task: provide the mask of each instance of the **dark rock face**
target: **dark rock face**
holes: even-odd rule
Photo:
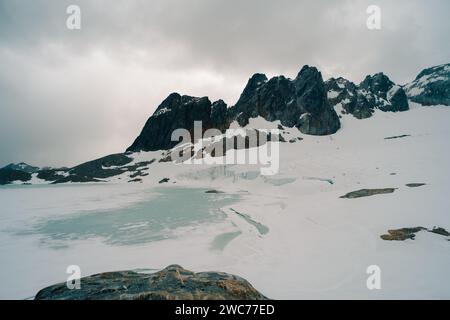
[[[130,271],[114,272],[103,273],[87,277],[81,279],[81,290],[71,290],[67,288],[66,283],[57,284],[43,289],[37,293],[35,300],[266,300],[267,298],[256,290],[244,279],[237,276],[219,272],[205,272],[195,273],[176,265],[172,265],[154,274],[143,274]]]
[[[365,89],[370,92],[385,99],[387,99],[387,92],[395,85],[387,76],[382,73],[378,73],[372,76],[369,75],[361,82],[359,86],[361,89]]]
[[[394,84],[384,73],[379,73],[372,76],[368,76],[363,80],[359,86],[356,85],[350,81],[343,78],[331,79],[327,80],[325,84],[329,103],[336,108],[342,107],[342,114],[351,114],[359,119],[363,119],[371,117],[376,108],[386,112],[388,111],[395,112],[408,110],[409,106],[406,94],[400,86]]]
[[[171,141],[171,137],[174,130],[181,128],[187,129],[193,138],[194,134],[194,121],[202,121],[202,133],[208,129],[212,128],[223,129],[228,127],[226,122],[227,116],[227,105],[221,100],[212,104],[207,97],[200,98],[188,96],[182,96],[176,93],[171,93],[161,104],[154,113],[148,120],[141,133],[127,151],[148,151],[165,150],[170,149],[177,145],[179,141]]]
[[[390,111],[394,112],[405,111],[409,110],[408,98],[403,88],[402,88],[398,86],[394,86],[394,87],[389,90],[391,91],[388,91],[388,100],[391,104],[384,108],[380,108],[381,110],[386,111]]]
[[[412,101],[426,106],[435,105],[445,105],[450,106],[450,64],[445,64],[425,69],[419,73],[415,80],[404,86],[408,98]]]
[[[371,117],[375,108],[374,104],[368,100],[367,95],[363,94],[354,83],[346,79],[340,77],[336,79],[334,78],[329,79],[325,83],[328,101],[330,105],[337,109],[340,107],[342,114],[351,114],[359,119],[363,119]]]
[[[314,67],[304,66],[295,79],[291,80],[281,76],[275,77],[269,80],[262,74],[255,74],[248,82],[236,105],[228,109],[226,104],[221,100],[211,103],[207,97],[200,98],[180,95],[174,92],[166,98],[148,120],[139,136],[127,150],[128,152],[144,151],[168,150],[177,145],[179,141],[171,141],[172,132],[176,129],[181,128],[187,129],[193,137],[194,121],[202,121],[202,132],[212,128],[219,129],[222,133],[227,129],[232,121],[236,120],[242,126],[247,125],[250,118],[261,116],[269,121],[280,120],[283,125],[298,127],[304,134],[323,135],[335,133],[340,127],[340,121],[334,109],[330,107],[326,98],[326,92],[321,73]]]
[[[9,184],[15,181],[28,182],[31,178],[31,174],[27,172],[12,169],[8,168],[4,168],[0,169],[0,185],[4,185]]]
[[[294,126],[298,127],[300,131],[306,134],[319,135],[325,135],[335,133],[340,127],[339,119],[335,111],[330,107],[326,98],[326,93],[324,83],[320,72],[315,67],[304,66],[293,81],[282,76],[274,77],[268,81],[264,75],[258,74],[254,75],[249,81],[243,93],[238,101],[231,111],[241,126],[245,126],[248,122],[249,118],[260,116],[269,121],[280,120],[282,125],[291,127]]]

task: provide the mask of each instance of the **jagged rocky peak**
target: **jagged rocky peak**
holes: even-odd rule
[[[350,114],[359,119],[370,118],[374,111],[374,107],[368,101],[363,93],[359,90],[357,85],[344,78],[341,77],[337,78],[331,78],[325,82],[327,93],[328,102],[335,108],[337,112],[344,114]]]
[[[183,96],[177,93],[171,93],[158,107],[155,112],[147,121],[142,131],[131,146],[126,151],[147,151],[166,150],[175,146],[179,142],[175,141],[171,141],[172,132],[177,129],[182,128],[189,130],[193,137],[194,121],[202,121],[202,127],[204,131],[210,128],[215,128],[222,129],[226,126],[226,115],[227,107],[225,103],[220,100],[212,104],[208,97],[195,97],[184,95]],[[224,111],[223,115],[219,114]]]
[[[390,80],[386,75],[381,72],[372,76],[368,74],[365,79],[360,83],[359,87],[366,90],[371,92],[376,95],[382,97],[383,99],[387,99],[387,92],[396,84]]]
[[[253,92],[263,84],[268,81],[268,79],[266,75],[261,73],[256,73],[250,78],[242,94],[244,95],[249,94]]]
[[[146,123],[141,133],[127,151],[153,151],[170,149],[176,145],[177,141],[171,141],[172,132],[176,129],[181,128],[187,129],[192,132],[194,128],[194,121],[202,121],[202,131],[213,128],[223,131],[227,129],[232,121],[237,120],[242,127],[248,124],[249,119],[260,116],[269,121],[280,120],[282,124],[290,127],[297,126],[302,133],[316,135],[325,135],[335,133],[340,127],[339,119],[333,108],[328,104],[325,86],[320,72],[314,67],[304,66],[294,80],[281,76],[274,77],[269,80],[264,74],[258,73],[251,77],[235,106],[228,108],[223,100],[219,100],[213,103],[206,97],[199,98],[172,93],[163,101]]]
[[[375,108],[378,108],[383,111],[390,111],[392,112],[405,111],[409,110],[408,100],[405,92],[403,88],[391,81],[388,76],[382,73],[378,73],[372,76],[368,75],[359,85],[360,89],[365,90],[363,93],[369,102],[374,105]],[[367,92],[370,93],[376,97],[370,97]]]
[[[294,80],[289,79],[283,76],[274,77],[267,81],[264,75],[258,74],[252,77],[249,81],[246,88],[238,101],[231,111],[240,125],[245,126],[248,122],[250,118],[260,116],[269,121],[280,120],[282,125],[291,127],[296,125],[304,134],[323,135],[335,133],[340,128],[340,123],[337,115],[334,110],[330,107],[326,98],[326,92],[321,73],[314,67],[304,66]]]
[[[409,110],[408,100],[405,92],[401,86],[395,84],[389,77],[382,73],[378,73],[374,75],[369,75],[358,85],[344,78],[331,78],[325,82],[327,93],[328,102],[339,112],[343,114],[350,114],[359,119],[370,118],[374,112],[376,108],[386,112],[388,111],[395,112]]]
[[[437,66],[422,70],[413,81],[405,85],[404,88],[408,97],[411,101],[419,103],[426,106],[433,105],[450,105],[450,63]]]

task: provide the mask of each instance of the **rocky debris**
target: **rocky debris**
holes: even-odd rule
[[[403,241],[409,239],[414,240],[415,236],[416,233],[423,230],[427,230],[426,228],[422,227],[415,227],[413,228],[405,228],[390,230],[388,230],[388,234],[380,235],[381,239],[389,241]]]
[[[160,184],[169,182],[171,180],[168,178],[164,178],[160,180],[159,183]]]
[[[430,232],[444,236],[450,236],[450,231],[449,233],[446,229],[439,227],[433,227],[433,229],[431,230],[427,230]]]
[[[312,177],[304,176],[303,179],[305,180],[309,180],[325,182],[329,183],[331,185],[335,184],[333,180],[328,178]]]
[[[405,185],[408,187],[413,188],[423,186],[427,184],[425,183],[409,183]]]
[[[386,137],[383,139],[388,140],[397,139],[406,137],[410,137],[412,135],[407,134],[403,134],[403,135],[392,136]]]
[[[396,189],[397,188],[384,188],[382,189],[363,189],[347,193],[339,198],[346,198],[350,199],[364,197],[376,195],[381,194],[393,193]]]
[[[16,181],[26,182],[31,180],[31,173],[26,172],[12,169],[8,168],[4,168],[0,169],[0,185],[4,185],[9,184]]]
[[[148,174],[150,173],[146,173],[140,170],[137,171],[130,175],[130,178],[142,177],[150,175]]]
[[[414,102],[427,106],[434,105],[445,105],[450,106],[450,64],[444,64],[442,65],[436,66],[422,70],[413,81],[405,85],[404,88],[409,99]]]
[[[161,159],[158,162],[162,163],[167,162],[172,162],[172,158],[170,153],[166,153],[168,154],[163,154]]]
[[[380,235],[381,239],[389,241],[403,241],[409,239],[414,240],[417,233],[421,231],[425,231],[448,237],[450,236],[449,232],[443,228],[439,227],[434,227],[431,230],[423,227],[415,227],[411,228],[404,228],[398,229],[388,230],[388,234]]]
[[[69,290],[65,282],[42,289],[35,295],[35,300],[267,300],[266,297],[253,288],[251,284],[241,277],[221,272],[203,272],[195,273],[185,269],[178,265],[171,265],[156,273],[146,274],[129,271],[111,272],[92,275],[81,279],[81,290]]]
[[[215,190],[216,189],[213,189],[205,191],[205,193],[210,194],[220,194],[224,193],[223,191]]]
[[[132,183],[137,182],[142,183],[143,182],[141,178],[134,178],[136,179],[132,179],[128,181],[128,183]]]

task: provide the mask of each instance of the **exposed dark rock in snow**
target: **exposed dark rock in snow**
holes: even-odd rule
[[[433,229],[428,231],[430,232],[444,236],[450,236],[450,231],[449,233],[446,229],[439,227],[433,227]]]
[[[403,241],[409,239],[410,239],[414,240],[415,236],[416,233],[420,231],[427,230],[426,228],[422,227],[416,227],[412,228],[404,228],[392,230],[388,230],[388,234],[380,235],[381,239],[389,241]]]
[[[68,171],[69,175],[54,182],[56,184],[70,182],[95,182],[102,181],[98,179],[103,179],[118,175],[123,173],[126,169],[120,168],[119,167],[123,166],[133,161],[133,159],[129,157],[124,154],[113,154],[91,161],[84,163],[73,168]]]
[[[302,133],[314,135],[326,135],[334,133],[340,128],[340,121],[335,109],[344,114],[350,114],[359,119],[369,118],[377,110],[397,112],[409,109],[407,97],[411,100],[426,105],[433,105],[437,104],[450,105],[450,63],[425,69],[410,83],[402,87],[397,85],[382,73],[368,76],[358,85],[343,78],[332,78],[324,83],[320,72],[314,67],[304,66],[295,79],[289,79],[283,76],[274,77],[269,80],[264,74],[257,73],[250,78],[236,105],[230,108],[221,100],[211,103],[207,97],[182,96],[177,93],[170,94],[160,105],[155,112],[147,121],[140,134],[124,154],[113,155],[85,163],[70,169],[64,168],[37,168],[24,163],[12,164],[0,169],[0,184],[7,184],[17,181],[27,183],[34,178],[33,173],[38,178],[51,183],[80,182],[96,182],[131,171],[131,179],[146,175],[141,164],[125,166],[133,160],[129,155],[136,151],[170,150],[179,143],[170,139],[174,129],[186,128],[193,138],[194,121],[202,121],[202,133],[211,128],[224,132],[234,120],[242,126],[248,125],[250,118],[260,116],[269,121],[279,120],[278,129],[284,131],[286,127],[297,127]],[[214,151],[208,152],[208,147],[194,155],[191,147],[190,156],[202,157],[206,153],[216,157]],[[172,162],[171,152],[165,152],[158,162]],[[384,138],[391,139],[404,138],[409,134]],[[285,142],[285,138],[280,133],[279,142]],[[249,148],[249,143],[244,142],[243,148]],[[226,144],[226,138],[218,143]],[[257,146],[266,143],[258,141]],[[267,141],[273,141],[268,135]],[[295,140],[289,137],[292,144]]]
[[[450,64],[445,64],[425,69],[418,74],[415,80],[405,85],[404,88],[408,97],[411,101],[419,103],[426,106],[435,105],[445,105],[450,106]]]
[[[172,265],[160,271],[152,274],[144,274],[131,271],[109,272],[81,278],[81,290],[68,290],[66,283],[57,284],[40,290],[35,297],[36,300],[267,300],[266,297],[253,288],[251,284],[241,277],[221,272],[205,272],[195,273],[176,265]]]
[[[348,198],[348,199],[364,197],[381,194],[393,193],[396,189],[394,188],[385,188],[381,189],[363,189],[355,191],[348,193],[343,196],[339,197],[342,198]]]
[[[164,178],[160,180],[159,183],[160,184],[169,182],[170,179],[168,178]]]
[[[425,183],[409,183],[407,184],[406,185],[406,186],[411,188],[418,187],[426,185]]]
[[[15,181],[19,181],[24,182],[31,180],[31,174],[27,172],[12,169],[8,168],[3,168],[1,169],[0,170],[0,185],[4,185],[9,184]]]
[[[66,178],[66,173],[67,173],[69,169],[59,169],[50,168],[46,169],[43,169],[38,172],[37,177],[38,178],[43,180],[52,182],[55,181]]]
[[[414,240],[417,233],[421,231],[425,231],[437,234],[443,236],[447,237],[450,236],[449,232],[443,228],[439,227],[434,227],[431,230],[423,227],[416,227],[412,228],[405,228],[390,230],[388,230],[388,234],[380,235],[381,239],[389,241],[403,241],[409,239]]]
[[[225,192],[221,191],[218,190],[213,189],[211,189],[213,190],[208,190],[204,193],[213,194],[221,194]]]
[[[386,137],[383,139],[387,140],[398,139],[400,138],[409,137],[412,135],[406,134],[402,135],[401,135]]]

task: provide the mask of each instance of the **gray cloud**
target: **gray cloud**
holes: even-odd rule
[[[409,81],[422,69],[428,66],[449,62],[450,54],[448,11],[450,4],[447,0],[351,1],[248,0],[244,1],[188,0],[137,0],[55,1],[49,0],[25,1],[0,0],[0,166],[9,162],[25,161],[39,165],[72,165],[109,153],[123,151],[132,141],[156,106],[172,91],[201,96],[208,95],[212,99],[224,98],[229,105],[235,102],[249,77],[256,72],[263,72],[269,75],[284,74],[293,78],[303,64],[317,65],[325,77],[342,76],[359,83],[366,74],[383,71],[399,84]],[[78,4],[82,11],[82,31],[70,31],[65,27],[66,9],[69,4]],[[372,32],[366,28],[366,9],[369,4],[378,4],[382,10],[382,30]]]

